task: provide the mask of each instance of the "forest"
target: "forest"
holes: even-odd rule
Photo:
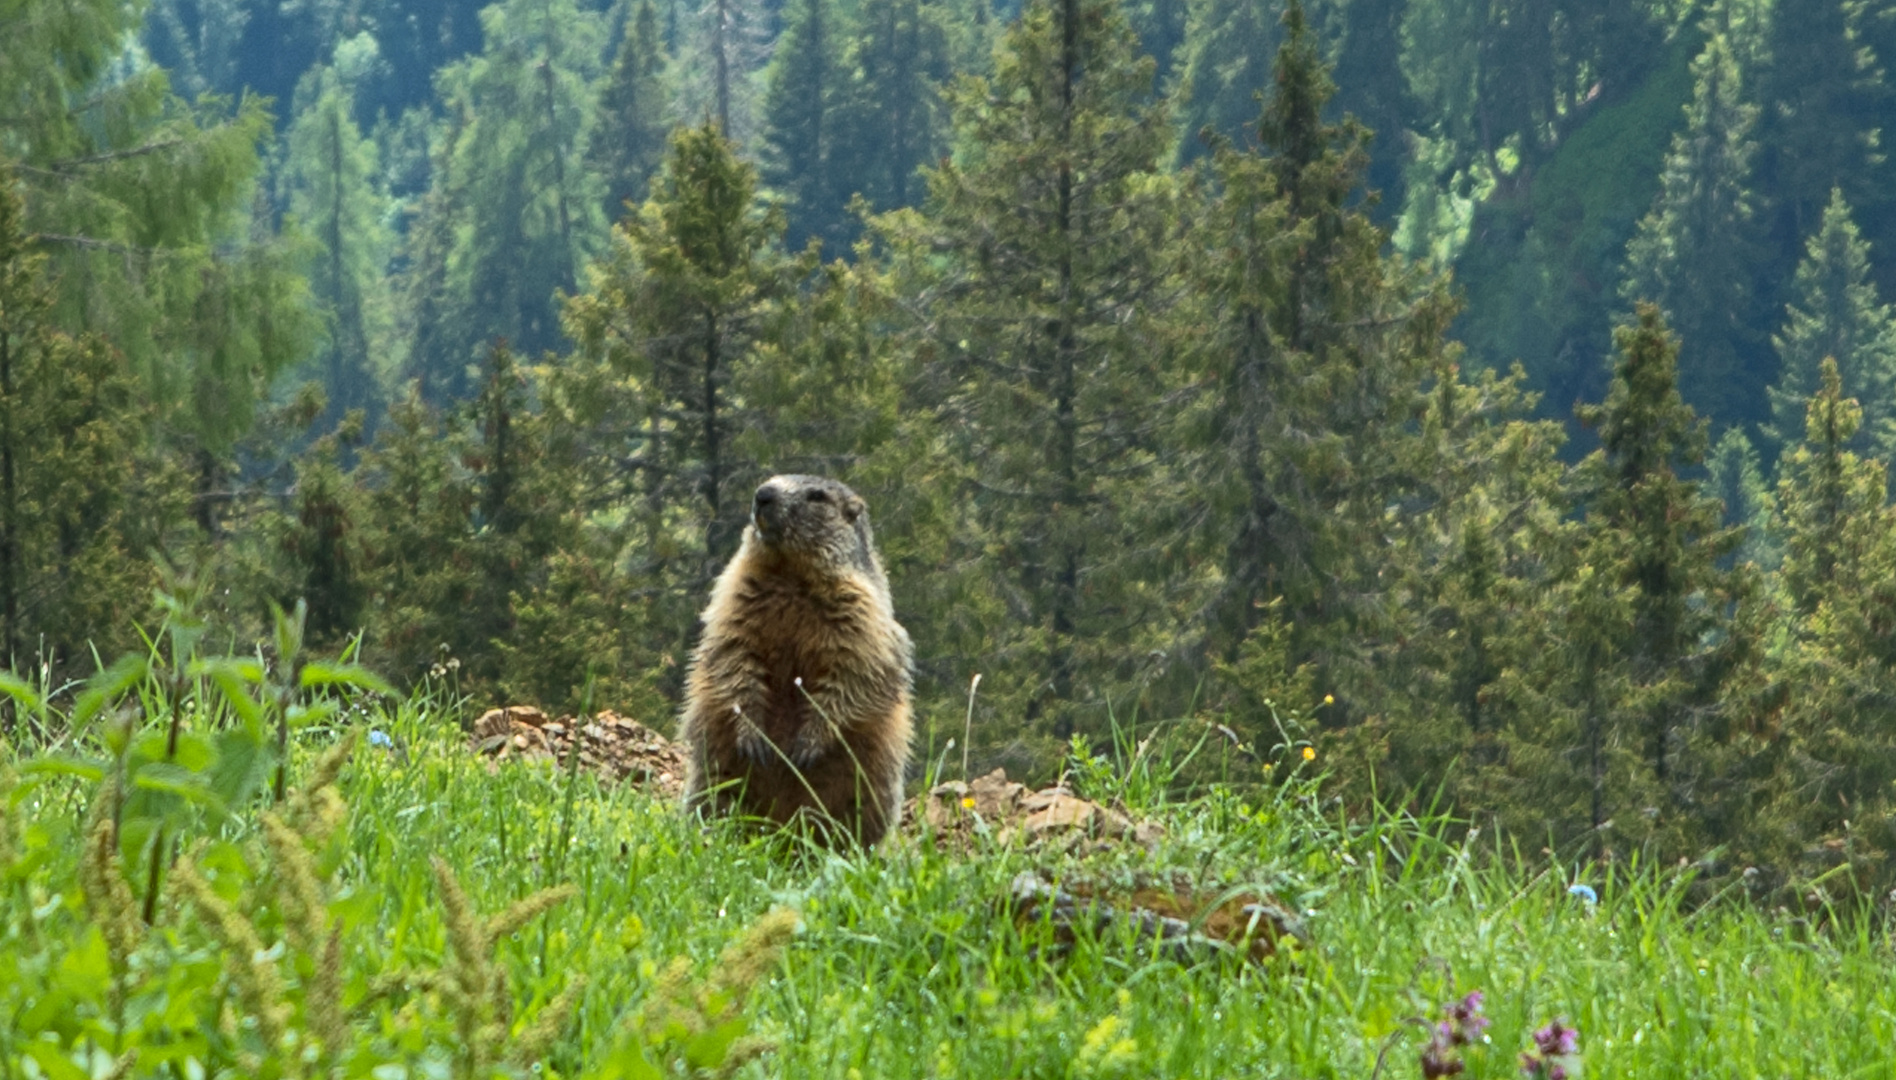
[[[1210,778],[1271,786],[1285,746],[1306,746],[1337,807],[1436,807],[1533,850],[1688,864],[1761,900],[1827,887],[1896,886],[1896,520],[1886,478],[1896,425],[1896,188],[1880,135],[1895,113],[1896,5],[1876,0],[749,0],[745,0],[0,0],[0,637],[18,679],[67,696],[118,655],[156,648],[164,626],[245,654],[300,600],[311,647],[471,703],[602,704],[667,729],[708,588],[745,527],[753,486],[776,472],[835,475],[866,497],[900,617],[916,641],[921,750],[972,734],[976,763],[1050,773],[1075,746],[1172,744]],[[4,729],[21,745],[49,735],[10,707]]]

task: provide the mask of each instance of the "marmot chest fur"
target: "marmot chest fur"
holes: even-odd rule
[[[845,485],[822,477],[775,476],[759,487],[740,549],[720,575],[703,616],[703,634],[692,658],[680,731],[690,750],[686,797],[691,803],[785,823],[804,816],[826,837],[841,831],[871,845],[897,822],[911,734],[912,645],[894,617],[887,584],[875,552],[864,501]]]

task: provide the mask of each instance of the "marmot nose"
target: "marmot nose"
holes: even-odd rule
[[[781,496],[778,489],[771,485],[767,484],[758,488],[754,496],[754,505],[756,509],[762,509],[777,502]]]

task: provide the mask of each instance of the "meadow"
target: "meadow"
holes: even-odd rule
[[[115,666],[62,711],[22,681],[6,680],[19,736],[0,764],[0,1077],[594,1077],[1320,1077],[1517,1076],[1551,1020],[1578,1031],[1573,1053],[1541,1060],[1540,1074],[1600,1077],[1882,1077],[1896,1060],[1896,989],[1885,922],[1870,903],[1771,912],[1731,894],[1686,904],[1692,868],[1571,864],[1440,821],[1388,813],[1347,821],[1322,797],[1321,760],[1286,764],[1287,780],[1218,782],[1186,793],[1171,781],[1171,755],[1131,755],[1132,738],[1069,763],[1079,793],[1164,827],[1153,844],[1031,845],[993,830],[950,845],[913,826],[872,852],[832,853],[726,821],[701,824],[664,799],[578,771],[482,760],[469,752],[450,696],[376,697],[374,677],[346,664],[307,664],[284,683],[254,660]],[[1059,883],[1187,883],[1199,895],[1243,888],[1269,895],[1300,916],[1306,936],[1260,963],[1214,958],[1186,965],[1128,932],[1081,936],[1071,950],[1050,949],[1045,928],[1008,918],[1009,882],[1027,869]],[[939,742],[920,756],[930,776],[958,775],[958,756]],[[1478,990],[1480,1015],[1442,1025],[1448,1007]],[[274,741],[282,735],[286,766],[279,798]]]

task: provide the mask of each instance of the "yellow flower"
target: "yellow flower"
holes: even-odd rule
[[[964,809],[971,809],[975,807],[976,801],[972,796],[962,798],[961,804]]]
[[[1334,695],[1326,694],[1323,700],[1323,704],[1327,706],[1335,703]]]
[[[1302,749],[1303,758],[1307,761],[1314,761],[1316,754],[1314,747],[1307,746]]]

